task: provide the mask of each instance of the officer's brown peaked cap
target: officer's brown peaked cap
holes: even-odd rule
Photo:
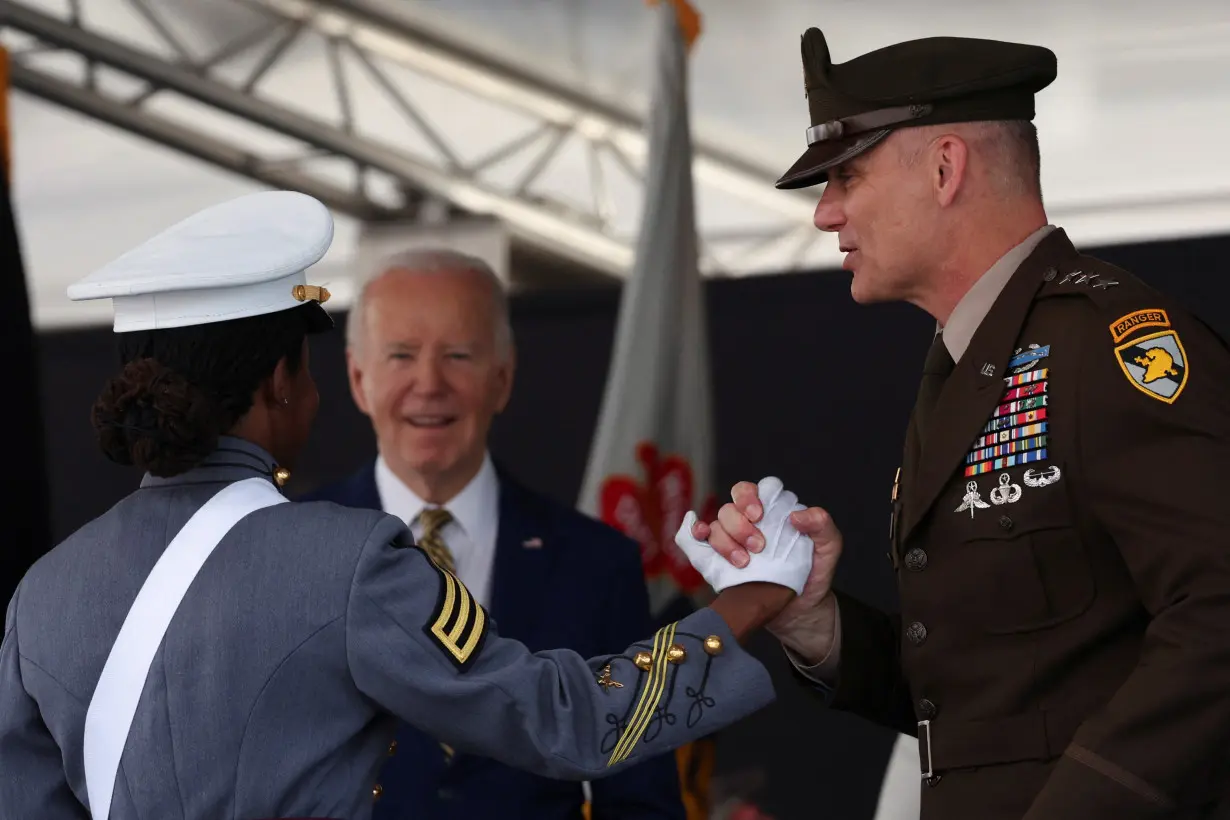
[[[776,183],[777,188],[802,188],[827,181],[827,169],[860,154],[882,140],[895,128],[986,120],[1032,120],[1035,114],[1034,95],[1055,80],[1058,65],[1054,53],[1045,47],[973,38],[935,37],[909,41],[881,48],[840,64],[833,64],[823,32],[812,27],[802,37],[802,59],[811,126],[807,131],[808,149]]]

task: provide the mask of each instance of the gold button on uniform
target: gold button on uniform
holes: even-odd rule
[[[372,791],[373,800],[379,799],[383,792],[383,787],[379,784],[375,784]]]
[[[723,644],[721,638],[715,635],[709,635],[704,641],[704,650],[710,655],[717,655],[721,653],[723,648]]]
[[[652,655],[648,652],[642,651],[637,653],[634,659],[634,662],[637,667],[645,671],[649,671],[651,669],[653,660]]]
[[[390,742],[388,749],[388,755],[392,757],[395,753],[397,746],[397,742],[398,741],[394,740]]]
[[[686,650],[681,644],[675,643],[667,651],[667,660],[672,663],[679,664],[685,660],[686,656]]]

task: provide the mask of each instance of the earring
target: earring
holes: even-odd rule
[[[289,400],[285,397],[284,396],[281,400],[281,401],[283,405],[287,405],[289,404]]]

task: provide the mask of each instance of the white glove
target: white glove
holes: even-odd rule
[[[765,581],[788,587],[800,595],[811,571],[813,559],[813,544],[811,539],[799,533],[788,518],[792,512],[805,509],[794,493],[785,490],[782,482],[777,477],[767,477],[758,482],[758,495],[763,511],[762,519],[755,525],[765,539],[765,548],[758,553],[750,553],[747,567],[738,568],[724,558],[706,542],[695,539],[691,530],[698,518],[692,510],[687,513],[674,540],[694,567],[717,593],[726,588],[754,581]]]

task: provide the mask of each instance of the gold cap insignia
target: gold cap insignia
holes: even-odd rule
[[[331,294],[326,288],[318,286],[317,285],[295,285],[292,289],[293,298],[299,301],[306,301],[311,300],[320,303],[324,303],[330,298]]]

